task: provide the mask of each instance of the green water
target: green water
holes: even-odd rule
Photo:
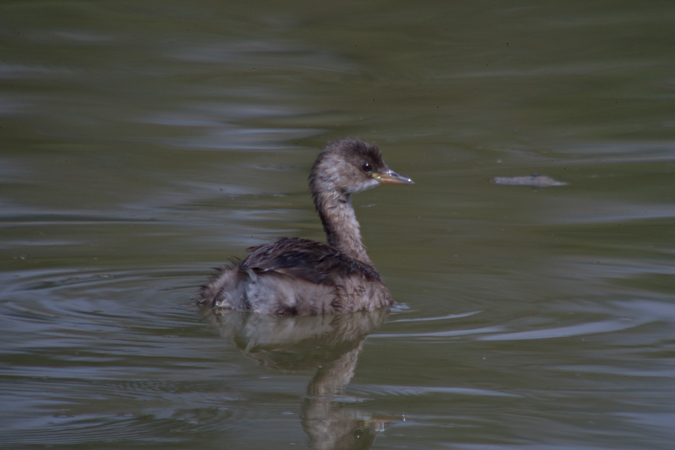
[[[664,1],[367,2],[59,1],[0,2],[0,448],[195,448],[626,449],[670,449],[675,438],[675,176],[675,3]],[[391,168],[415,180],[415,186],[384,186],[353,198],[368,250],[398,303],[389,314],[287,319],[230,314],[219,318],[194,306],[194,295],[214,267],[254,246],[285,235],[324,239],[306,188],[306,176],[316,155],[328,141],[354,135],[379,144]],[[553,187],[506,185],[493,180],[539,174],[565,184]]]

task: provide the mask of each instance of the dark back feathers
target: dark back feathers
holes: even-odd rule
[[[282,238],[273,243],[251,248],[248,257],[241,262],[240,269],[261,272],[274,271],[293,276],[314,283],[328,285],[335,285],[340,284],[340,278],[358,276],[367,281],[381,281],[380,275],[374,267],[348,257],[328,245],[302,238]]]

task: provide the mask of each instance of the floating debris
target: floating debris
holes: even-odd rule
[[[546,187],[563,186],[567,185],[567,182],[558,181],[548,176],[538,175],[509,177],[495,177],[492,181],[496,184],[502,185],[521,186]]]

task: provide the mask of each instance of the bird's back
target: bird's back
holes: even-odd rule
[[[296,238],[283,238],[273,243],[252,248],[248,257],[239,263],[226,266],[201,290],[202,303],[222,308],[273,314],[327,314],[372,309],[392,305],[391,295],[374,267],[346,256],[330,246],[311,240]]]

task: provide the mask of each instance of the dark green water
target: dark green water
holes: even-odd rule
[[[672,1],[354,2],[21,1],[0,2],[0,447],[86,449],[286,448],[531,449],[671,449],[675,436],[675,5]],[[327,141],[353,135],[378,143],[391,167],[415,180],[415,186],[381,187],[353,199],[370,254],[399,304],[392,312],[316,318],[217,317],[194,306],[194,294],[216,266],[252,246],[286,235],[324,239],[306,188],[307,171]],[[565,184],[549,187],[494,183],[538,174]]]

